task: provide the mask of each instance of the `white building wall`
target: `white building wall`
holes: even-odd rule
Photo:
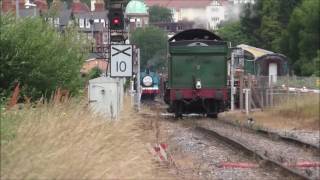
[[[206,9],[206,13],[208,24],[208,29],[211,29],[216,30],[221,22],[225,20],[225,7],[221,5],[218,1],[213,1],[209,6],[208,5]]]
[[[242,4],[249,3],[254,4],[255,2],[255,0],[233,0],[233,3],[236,4]]]
[[[199,26],[199,24],[202,24],[205,28],[213,30],[216,30],[221,22],[224,21],[228,20],[230,18],[238,18],[238,17],[240,13],[239,5],[245,3],[255,3],[256,0],[229,0],[229,3],[221,4],[219,0],[213,0],[209,6],[202,8],[185,8],[177,9],[171,8],[171,9],[173,16],[173,21],[176,22],[184,20],[194,21],[196,26],[200,27]]]
[[[220,23],[225,20],[225,7],[224,7],[217,2],[219,1],[214,0],[209,6],[202,8],[191,8],[171,9],[173,16],[173,21],[176,22],[186,20],[190,21],[194,21],[196,27],[201,27],[215,30]]]

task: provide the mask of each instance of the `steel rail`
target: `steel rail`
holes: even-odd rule
[[[212,136],[230,145],[231,145],[237,149],[240,149],[246,153],[251,155],[259,157],[259,159],[263,160],[268,164],[278,167],[288,173],[295,176],[300,178],[303,179],[311,180],[311,178],[299,172],[294,169],[289,168],[278,162],[269,158],[262,154],[250,148],[246,145],[242,143],[241,143],[234,139],[227,136],[223,135],[220,133],[213,130],[207,129],[199,126],[195,128],[195,129],[200,132],[203,132]]]
[[[287,136],[279,134],[280,133],[270,131],[266,129],[256,129],[252,127],[244,125],[245,124],[239,125],[238,125],[233,121],[224,119],[220,119],[219,122],[225,123],[233,126],[245,128],[264,135],[267,137],[277,137],[283,140],[294,144],[299,145],[312,149],[317,152],[319,152],[320,150],[320,145],[318,145],[306,142],[301,140],[297,138]]]
[[[270,136],[275,136],[280,138],[285,141],[289,141],[288,142],[303,146],[307,147],[308,148],[316,150],[314,151],[318,151],[320,150],[320,146],[310,143],[300,140],[296,138],[283,135],[280,134],[276,132],[269,131],[265,129],[257,129],[249,128],[248,126],[248,128],[253,130],[259,133]]]

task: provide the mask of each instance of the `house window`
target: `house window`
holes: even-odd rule
[[[80,28],[84,28],[84,19],[79,19],[79,26]]]
[[[218,11],[218,8],[214,7],[210,9],[212,10],[211,11],[215,12]]]
[[[103,27],[106,27],[106,24],[104,19],[101,19],[101,23],[103,24]]]
[[[57,27],[59,26],[59,18],[55,18],[54,21],[54,26]]]
[[[52,26],[53,22],[53,18],[49,17],[48,20],[49,24],[51,24]]]
[[[142,27],[141,22],[136,22],[136,27]]]
[[[89,19],[86,19],[86,28],[90,28],[90,24]]]
[[[141,19],[139,18],[137,18],[136,21],[136,27],[142,27]]]

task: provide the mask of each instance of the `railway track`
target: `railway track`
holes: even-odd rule
[[[249,130],[255,131],[255,132],[265,136],[268,137],[275,139],[281,139],[288,142],[305,147],[311,149],[312,149],[315,151],[320,151],[320,144],[315,144],[307,142],[306,142],[295,137],[290,136],[281,134],[264,128],[254,128],[254,126],[242,125],[238,125],[240,124],[233,122],[235,121],[227,120],[218,120],[224,123],[231,124],[229,125],[237,126],[248,129]]]
[[[169,143],[173,151],[170,151],[175,161],[175,168],[183,178],[190,179],[264,179],[269,180],[284,179],[288,179],[292,180],[297,179],[303,179],[295,175],[289,174],[285,172],[277,167],[266,165],[265,161],[258,159],[247,151],[243,152],[240,148],[235,148],[231,147],[230,143],[224,143],[221,138],[215,138],[192,126],[181,125],[180,122],[173,122],[167,119],[166,121],[162,121],[162,124],[169,124],[170,139]]]
[[[265,164],[280,168],[282,170],[292,175],[302,179],[311,179],[311,178],[293,169],[291,169],[278,162],[273,160],[269,158],[263,154],[259,153],[253,149],[238,141],[227,136],[223,135],[218,132],[201,127],[196,127],[196,130],[205,133],[214,137],[220,140],[221,140],[237,149],[242,151],[251,156],[257,157],[261,160],[265,161]]]
[[[191,128],[198,132],[204,133],[224,142],[228,145],[232,146],[251,156],[253,156],[264,162],[262,165],[271,166],[275,169],[277,168],[289,175],[298,179],[320,179],[320,154],[318,146],[307,142],[302,141],[296,138],[283,135],[263,129],[253,129],[250,127],[219,120],[214,120],[202,117],[186,117],[181,120],[175,121],[177,120],[172,121],[169,115],[161,116],[163,111],[165,110],[158,105],[152,105],[152,111],[157,111],[157,113],[153,113],[148,117],[164,119],[171,121],[174,124],[183,124],[188,121],[193,121],[192,125],[184,126],[187,128]],[[301,166],[297,164],[303,162],[310,162],[310,165]]]
[[[217,121],[212,121],[211,125],[198,123],[196,129],[203,131],[223,140],[232,145],[244,150],[248,153],[254,155],[267,162],[301,178],[306,179],[320,179],[320,159],[319,148],[298,140],[285,137],[282,137],[277,134],[273,134],[267,131],[261,131],[257,132],[249,129],[243,129],[243,128]]]

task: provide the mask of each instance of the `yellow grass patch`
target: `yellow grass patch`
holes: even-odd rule
[[[126,101],[122,117],[116,122],[112,122],[101,117],[94,115],[89,111],[84,102],[77,102],[72,100],[63,104],[56,105],[48,104],[39,106],[35,108],[27,108],[6,113],[19,115],[22,119],[18,126],[15,138],[2,145],[1,154],[1,179],[171,179],[172,175],[168,174],[166,169],[154,162],[146,147],[147,142],[144,141],[142,137],[147,134],[140,128],[141,119],[130,107],[130,102]]]
[[[250,113],[250,117],[254,119],[256,125],[260,125],[268,128],[281,129],[287,130],[292,129],[315,130],[319,130],[320,126],[319,101],[319,95],[315,94],[311,94],[309,95],[304,95],[291,98],[283,101],[274,108],[265,109],[264,111],[255,111]],[[248,118],[244,112],[236,111],[234,112],[229,112],[223,113],[219,116],[226,119],[237,120],[245,124]]]

